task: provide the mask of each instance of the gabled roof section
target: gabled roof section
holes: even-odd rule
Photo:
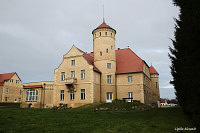
[[[0,85],[4,84],[5,80],[10,80],[14,75],[15,74],[17,73],[15,72],[11,73],[0,74]]]
[[[93,56],[92,57],[90,52],[89,54],[77,48],[78,50],[84,54],[84,57],[90,65],[92,65],[94,69],[94,71],[101,73],[101,71],[94,65],[94,61]]]
[[[130,73],[135,72],[141,72],[143,71],[144,61],[138,56],[129,48],[125,49],[119,49],[115,51],[116,55],[116,66],[117,66],[116,70],[116,74]]]
[[[150,74],[155,74],[159,75],[159,74],[153,66],[151,64],[150,69]]]

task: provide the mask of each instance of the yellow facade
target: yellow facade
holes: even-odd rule
[[[22,100],[22,93],[23,89],[21,80],[20,79],[16,73],[10,78],[11,79],[5,81],[1,86],[0,84],[0,102],[21,102]]]
[[[76,107],[87,104],[92,103],[107,102],[111,102],[116,99],[122,100],[124,98],[132,97],[133,99],[141,102],[147,104],[153,104],[157,102],[159,97],[158,74],[151,75],[149,66],[145,63],[142,71],[138,72],[132,72],[120,74],[116,74],[116,60],[115,39],[116,31],[111,28],[102,27],[104,28],[96,28],[93,32],[93,44],[94,48],[93,57],[93,62],[91,63],[87,53],[83,52],[73,45],[69,52],[64,55],[61,64],[55,69],[54,74],[54,82],[45,82],[27,83],[23,85],[28,87],[29,85],[30,89],[24,89],[23,96],[23,102],[22,107],[39,107],[43,108],[48,107],[58,106],[61,104],[67,104],[68,107]],[[37,100],[33,101],[27,101],[27,94],[31,95],[25,91],[33,89],[32,90],[38,89],[38,93]],[[35,85],[41,85],[42,87],[38,88],[34,88]]]

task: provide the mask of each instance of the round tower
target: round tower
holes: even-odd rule
[[[101,78],[102,92],[102,101],[105,102],[109,102],[105,100],[110,97],[111,97],[113,101],[116,98],[115,83],[116,62],[115,47],[115,40],[116,30],[112,28],[103,21],[103,23],[95,29],[94,29],[92,33],[93,35],[93,40],[94,58],[94,63],[97,68],[102,72]],[[107,95],[107,93],[108,91],[110,96]],[[112,92],[112,97],[111,95]]]

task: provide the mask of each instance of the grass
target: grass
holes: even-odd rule
[[[133,110],[129,111],[124,111],[119,110],[115,111],[110,110],[108,111],[94,111],[93,108],[103,108],[101,107],[112,108],[118,106],[118,108],[122,108],[132,106],[131,104],[123,105],[120,102],[119,107],[117,104],[113,104],[87,105],[79,108],[66,110],[39,109],[31,109],[9,108],[0,108],[0,132],[65,132],[70,133],[74,132],[93,133],[114,133],[118,132],[123,133],[134,132],[151,133],[161,133],[176,132],[174,129],[177,127],[193,127],[185,118],[180,108],[168,108],[152,109],[144,111],[137,111]]]

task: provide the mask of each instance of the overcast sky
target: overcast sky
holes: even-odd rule
[[[172,0],[91,0],[0,0],[0,73],[17,72],[23,82],[46,81],[54,81],[54,69],[58,67],[62,60],[63,55],[74,45],[86,52],[91,52],[93,49],[93,45],[92,30],[94,29],[102,23],[102,6],[104,2],[105,14],[105,22],[117,31],[116,40],[116,48],[126,48],[129,46],[133,51],[150,65],[152,63],[159,73],[160,89],[161,98],[175,98],[174,89],[169,83],[172,78],[169,67],[171,63],[168,57],[169,52],[168,47],[173,45],[170,38],[174,39],[174,18],[178,17],[179,12],[178,8],[173,5]]]

